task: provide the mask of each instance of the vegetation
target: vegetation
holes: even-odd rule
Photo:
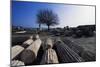
[[[52,11],[53,10],[46,9],[44,10],[40,10],[37,15],[37,22],[39,25],[39,31],[41,27],[41,24],[44,24],[48,26],[48,31],[50,28],[50,26],[53,26],[58,24],[58,18],[57,14]]]

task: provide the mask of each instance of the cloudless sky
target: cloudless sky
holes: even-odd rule
[[[38,27],[36,15],[40,9],[50,9],[55,13],[58,15],[59,19],[59,25],[54,26],[54,27],[58,27],[71,26],[71,27],[80,25],[84,25],[95,24],[95,7],[91,6],[74,5],[70,5],[66,4],[67,5],[63,4],[57,4],[51,3],[53,4],[48,3],[32,2],[16,1],[12,1],[12,24],[15,26],[31,27],[35,27],[34,28]]]

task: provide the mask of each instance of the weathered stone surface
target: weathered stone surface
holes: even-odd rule
[[[21,66],[25,65],[24,62],[18,60],[14,60],[11,62],[11,66]]]
[[[26,64],[32,64],[32,62],[36,59],[38,51],[41,45],[42,41],[39,39],[36,40],[27,48],[21,53],[21,60]]]
[[[69,63],[76,62],[80,62],[84,61],[79,55],[70,48],[65,44],[61,41],[59,41],[61,40],[57,41],[54,45],[56,52],[60,62],[63,63]]]
[[[42,56],[42,60],[40,64],[48,64],[59,63],[57,55],[55,51],[55,49],[54,51],[51,47],[50,49],[47,49],[44,53],[43,58]]]
[[[75,43],[76,42],[69,40],[71,39],[64,38],[63,41],[66,45],[79,55],[81,55],[81,54],[84,50],[84,48],[83,48]]]
[[[25,49],[21,46],[18,45],[14,46],[11,48],[11,59],[13,59],[23,51]]]
[[[53,42],[52,38],[48,38],[50,37],[46,38],[43,44],[42,43],[43,50],[45,50],[49,48],[52,48],[53,46]]]
[[[81,55],[84,60],[87,61],[95,61],[96,59],[96,54],[93,53],[89,51],[84,50],[86,51],[82,52],[82,55]]]

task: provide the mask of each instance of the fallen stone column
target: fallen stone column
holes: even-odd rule
[[[18,60],[14,60],[12,61],[11,62],[11,66],[24,66],[25,65],[24,62]]]
[[[42,46],[44,51],[45,50],[49,48],[52,48],[53,47],[53,43],[51,38],[46,38],[46,39],[43,44]]]
[[[33,37],[34,36],[30,36],[30,38],[24,42],[21,46],[25,48],[26,48],[34,42]]]
[[[84,61],[78,54],[71,49],[65,44],[63,44],[65,43],[60,40],[59,40],[57,41],[56,41],[55,45],[54,43],[55,50],[59,59],[61,63],[69,63],[76,62],[80,62]]]
[[[81,54],[84,50],[84,48],[83,48],[75,43],[75,42],[68,39],[63,39],[63,42],[74,51],[81,56]]]
[[[86,50],[81,54],[83,55],[81,55],[83,59],[87,62],[88,61],[95,61],[96,59],[96,54],[91,52],[87,50]]]
[[[18,55],[24,50],[24,47],[23,47],[19,45],[15,45],[17,46],[13,46],[11,49],[11,59],[13,59]]]
[[[26,64],[32,64],[35,59],[37,58],[37,54],[42,42],[38,37],[37,40],[36,40],[27,48],[21,53],[20,58],[21,56],[21,61],[22,61]]]
[[[57,55],[55,51],[56,50],[54,50],[50,48],[46,50],[43,55],[42,60],[40,64],[50,64],[59,63]]]

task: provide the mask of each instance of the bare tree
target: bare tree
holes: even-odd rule
[[[44,24],[48,26],[48,31],[50,28],[50,26],[53,26],[58,24],[58,18],[57,14],[53,12],[54,11],[47,9],[43,9],[45,10],[40,10],[37,15],[37,20],[39,24],[39,30],[41,26],[41,24]]]

